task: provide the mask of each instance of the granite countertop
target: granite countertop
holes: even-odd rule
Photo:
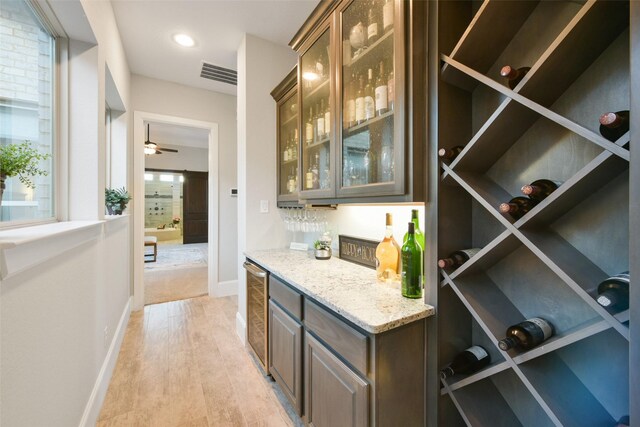
[[[329,260],[316,260],[312,251],[305,252],[284,249],[245,251],[247,257],[291,285],[329,308],[368,332],[377,334],[434,314],[434,307],[425,304],[422,299],[410,299],[402,297],[399,286],[395,286],[378,282],[374,270],[333,257]]]

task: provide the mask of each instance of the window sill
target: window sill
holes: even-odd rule
[[[68,221],[0,231],[0,280],[5,280],[10,277],[20,273],[57,256],[82,244],[99,238],[102,232],[102,226],[106,221]]]

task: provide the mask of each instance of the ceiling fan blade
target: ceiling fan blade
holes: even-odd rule
[[[163,148],[159,148],[160,151],[169,152],[177,153],[178,151],[179,150],[173,149]]]

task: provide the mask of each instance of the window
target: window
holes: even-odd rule
[[[53,110],[55,47],[55,39],[42,23],[38,16],[25,0],[1,0],[0,5],[0,146],[5,148],[10,145],[26,143],[47,158],[39,161],[37,167],[47,175],[37,175],[28,177],[33,187],[22,181],[16,176],[6,177],[0,210],[0,225],[8,223],[38,221],[54,218],[54,131]]]

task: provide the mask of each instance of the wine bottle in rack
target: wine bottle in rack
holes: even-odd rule
[[[540,179],[530,183],[532,184],[524,185],[521,189],[522,193],[529,197],[531,199],[539,202],[543,200],[547,197],[561,185],[559,182],[546,179]]]
[[[442,379],[446,379],[455,375],[468,375],[476,372],[489,365],[490,363],[490,357],[487,351],[483,347],[475,345],[456,355],[450,364],[439,372]]]
[[[441,159],[449,161],[449,162],[453,160],[461,153],[464,148],[464,147],[459,145],[451,148],[442,148],[438,150],[438,154]]]
[[[364,122],[365,118],[365,109],[364,86],[364,77],[360,75],[358,89],[356,93],[355,102],[355,112],[356,124],[358,125]]]
[[[375,109],[378,116],[383,114],[388,111],[388,88],[384,73],[384,63],[382,60],[379,65],[379,73],[376,80],[375,89]]]
[[[375,100],[373,76],[373,71],[370,67],[368,70],[368,78],[367,83],[364,90],[364,97],[365,121],[373,119],[375,116]]]
[[[613,142],[614,142],[629,131],[629,113],[628,109],[623,111],[613,112],[608,112],[601,115],[599,120],[600,124],[599,132],[605,138]]]
[[[528,350],[533,348],[550,338],[554,333],[554,328],[547,320],[536,317],[509,327],[506,332],[506,337],[498,342],[500,349],[507,351],[513,348],[517,348],[521,350]]]
[[[597,291],[598,295],[597,302],[604,307],[618,311],[622,311],[629,308],[629,271],[624,272],[608,278],[599,284]]]
[[[500,75],[508,79],[508,84],[509,88],[514,89],[518,84],[524,77],[530,69],[530,67],[523,67],[516,69],[506,64],[500,71]]]
[[[478,253],[482,248],[472,248],[470,249],[465,249],[456,251],[449,255],[449,257],[438,260],[438,266],[441,268],[458,268]]]
[[[377,17],[372,8],[370,8],[368,12],[368,18],[367,37],[369,46],[377,41],[379,37],[379,26],[378,22]]]
[[[502,203],[499,207],[499,211],[504,214],[509,214],[514,220],[518,220],[522,217],[534,207],[539,203],[534,200],[527,197],[519,196],[513,198],[507,203]]]
[[[383,7],[383,28],[385,32],[389,31],[393,28],[394,6],[394,0],[385,0]]]

